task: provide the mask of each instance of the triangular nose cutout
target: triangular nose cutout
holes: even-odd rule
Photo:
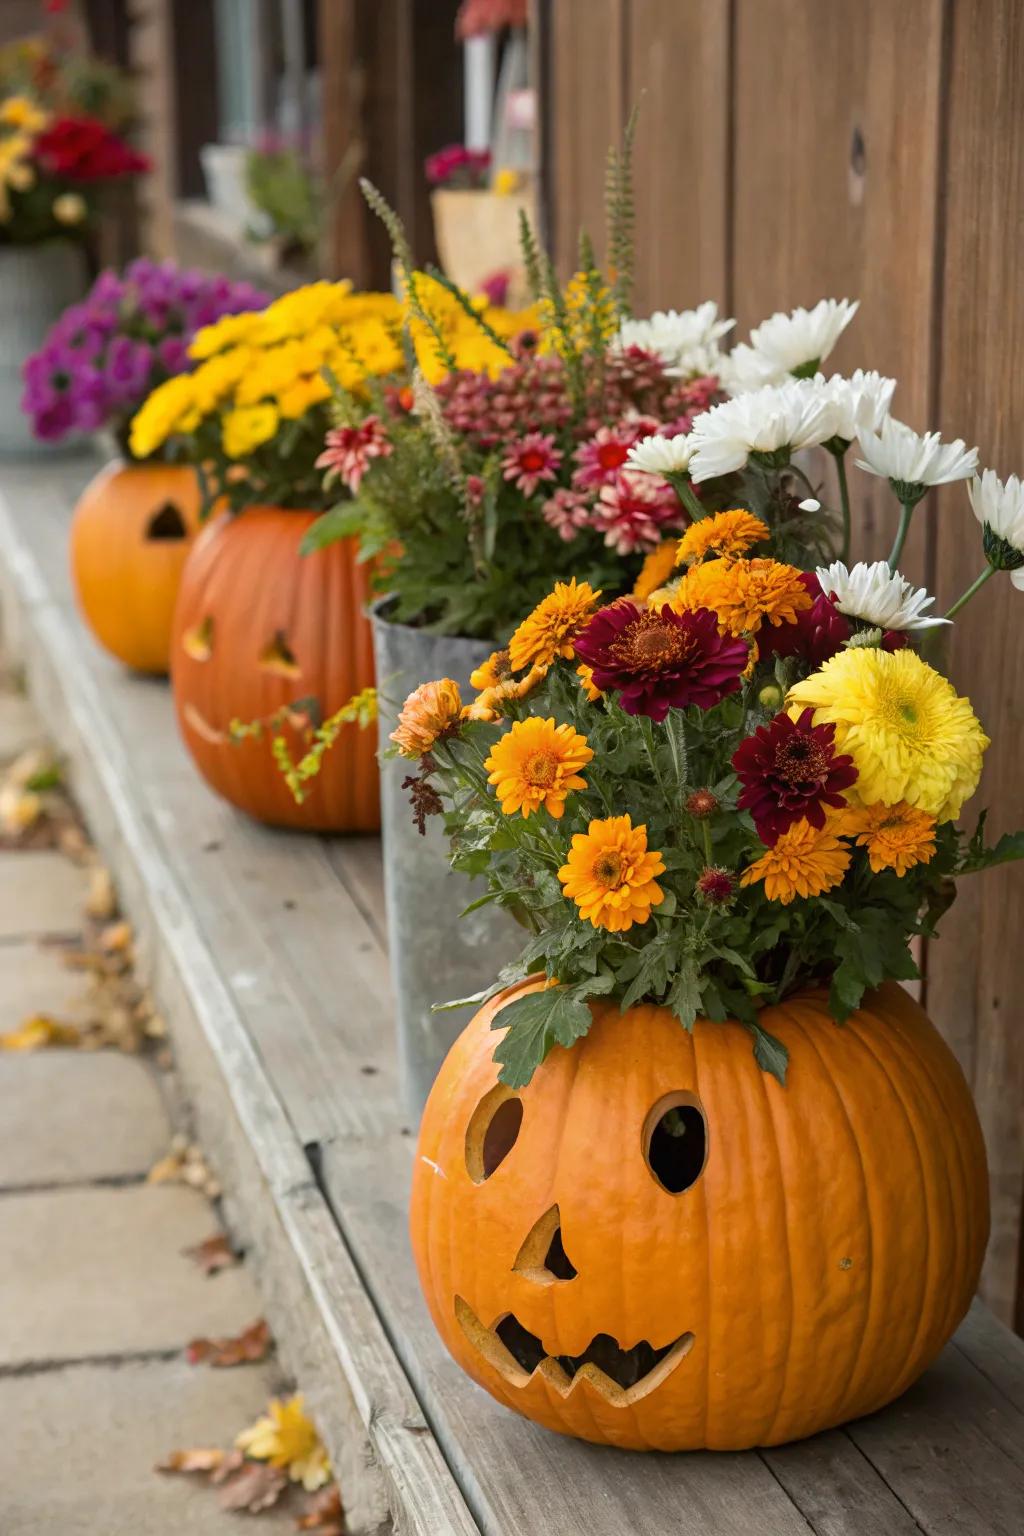
[[[567,1254],[563,1243],[558,1205],[554,1205],[539,1218],[522,1244],[513,1267],[514,1272],[522,1274],[535,1283],[544,1285],[576,1278],[577,1271]]]
[[[153,541],[181,541],[187,536],[187,528],[183,517],[178,507],[172,501],[167,501],[150,516],[145,533],[145,539]]]

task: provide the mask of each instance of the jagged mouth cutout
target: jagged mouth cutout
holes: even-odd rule
[[[578,1356],[553,1352],[510,1311],[501,1315],[488,1328],[462,1296],[454,1299],[455,1318],[468,1342],[510,1385],[523,1389],[537,1374],[562,1396],[568,1396],[583,1379],[611,1405],[627,1407],[651,1393],[674,1372],[694,1346],[695,1334],[687,1330],[665,1345],[655,1346],[645,1339],[624,1347],[609,1333],[598,1333]],[[669,1196],[680,1196],[700,1178],[707,1161],[707,1124],[697,1097],[682,1091],[662,1096],[646,1115],[641,1134],[641,1153],[654,1182]],[[523,1125],[523,1102],[515,1092],[499,1085],[481,1100],[466,1131],[466,1164],[474,1183],[484,1183],[511,1154]],[[579,1276],[563,1242],[559,1209],[555,1204],[536,1221],[521,1246],[512,1271],[541,1286],[572,1284]]]

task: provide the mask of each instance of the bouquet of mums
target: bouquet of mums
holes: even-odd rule
[[[128,265],[122,274],[107,270],[100,274],[84,301],[67,309],[48,335],[42,348],[25,363],[22,409],[30,417],[36,437],[54,443],[73,433],[92,433],[105,426],[114,433],[123,456],[130,459],[129,429],[132,416],[149,394],[167,380],[191,369],[188,347],[194,334],[222,317],[263,308],[269,299],[250,285],[179,268],[170,262],[158,263],[141,258]]]
[[[787,1051],[761,1024],[762,1010],[800,989],[823,988],[832,1017],[842,1022],[881,981],[918,975],[909,941],[930,934],[954,897],[956,879],[1024,854],[1024,833],[985,844],[983,811],[969,837],[955,825],[978,783],[988,739],[968,702],[922,654],[981,586],[1002,570],[1024,587],[1024,486],[976,472],[976,451],[913,432],[886,412],[893,381],[828,381],[814,376],[823,338],[835,330],[837,309],[775,317],[735,361],[755,386],[696,418],[688,434],[638,443],[627,462],[679,490],[693,521],[665,553],[661,584],[612,601],[585,580],[558,581],[472,679],[475,696],[465,699],[450,678],[424,683],[407,700],[391,740],[411,766],[406,782],[417,821],[444,813],[455,868],[487,880],[483,897],[509,908],[529,932],[522,954],[475,1003],[538,971],[548,985],[511,998],[495,1019],[502,1082],[523,1087],[554,1044],[569,1046],[591,1027],[590,1000],[663,1003],[686,1029],[699,1017],[746,1024],[759,1065],[784,1081]],[[899,504],[892,559],[869,564],[832,560],[808,572],[778,555],[771,526],[751,499],[708,513],[695,500],[701,483],[744,472],[748,485],[768,483],[811,438],[841,458],[854,438],[862,468],[889,481]],[[980,528],[980,575],[943,615],[898,572],[897,559],[915,508],[932,485],[966,479]],[[765,384],[756,375],[806,354],[812,377]]]

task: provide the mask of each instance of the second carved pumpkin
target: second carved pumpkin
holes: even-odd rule
[[[364,610],[368,595],[368,569],[357,561],[354,540],[344,540],[304,557],[299,544],[316,513],[255,506],[237,515],[221,514],[200,534],[185,568],[176,612],[172,648],[172,683],[179,724],[190,753],[207,782],[226,799],[258,820],[274,825],[324,831],[372,831],[379,826],[379,793],[374,731],[347,724],[298,805],[273,760],[268,732],[260,739],[232,740],[231,723],[266,720],[291,702],[313,700],[324,719],[374,681],[371,634]],[[302,735],[286,725],[283,731],[294,759],[307,745]]]

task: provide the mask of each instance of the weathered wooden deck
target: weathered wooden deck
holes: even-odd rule
[[[471,1533],[501,1536],[765,1536],[1019,1536],[1024,1529],[1024,1346],[978,1305],[942,1357],[912,1391],[885,1412],[804,1443],[762,1453],[641,1456],[605,1451],[555,1437],[500,1409],[453,1365],[435,1335],[419,1293],[407,1242],[405,1212],[413,1142],[398,1106],[376,841],[293,837],[257,827],[214,798],[197,778],[177,738],[166,686],[130,676],[98,651],[74,613],[66,567],[66,527],[76,492],[95,465],[57,460],[0,469],[0,587],[7,640],[26,667],[29,688],[71,765],[76,789],[140,935],[141,959],[170,1024],[177,1062],[199,1135],[222,1171],[233,1229],[251,1251],[287,1367],[300,1377],[334,1456],[354,1532]]]

